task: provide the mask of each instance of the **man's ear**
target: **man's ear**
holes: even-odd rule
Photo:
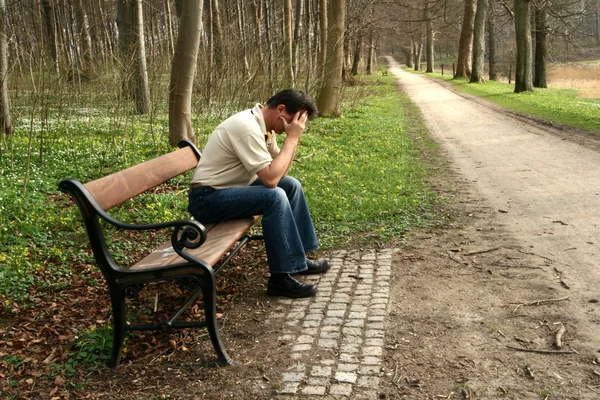
[[[286,110],[286,106],[283,104],[279,104],[276,108],[276,110],[280,112],[281,113],[285,111]]]

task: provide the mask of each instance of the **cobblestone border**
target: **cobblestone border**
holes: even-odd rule
[[[297,300],[280,299],[271,318],[285,321],[287,326],[279,340],[291,344],[291,358],[296,361],[295,365],[283,374],[279,393],[291,395],[375,398],[383,360],[384,324],[388,304],[393,249],[362,251],[337,251],[331,259],[332,268],[324,275],[310,277],[307,282],[318,284],[319,291],[314,298]]]

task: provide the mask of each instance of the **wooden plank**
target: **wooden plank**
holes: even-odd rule
[[[131,198],[163,183],[167,180],[179,175],[197,166],[198,158],[191,147],[186,147],[170,153],[85,184],[86,188],[103,210],[107,210],[126,201]]]
[[[224,221],[219,223],[212,227],[207,234],[207,239],[204,244],[197,249],[188,249],[188,253],[202,260],[212,266],[218,263],[225,253],[231,249],[234,245],[254,224],[261,217],[255,216],[256,217]],[[152,253],[130,268],[138,270],[155,268],[185,262],[174,250],[169,241],[160,247]]]

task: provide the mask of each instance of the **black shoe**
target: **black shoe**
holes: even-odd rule
[[[271,296],[280,296],[292,298],[302,298],[314,296],[317,292],[317,288],[315,285],[305,284],[294,279],[288,274],[272,274],[268,283],[267,294]]]
[[[298,273],[299,275],[318,274],[324,273],[329,270],[331,266],[327,260],[323,259],[324,260],[315,261],[307,259],[307,269]]]

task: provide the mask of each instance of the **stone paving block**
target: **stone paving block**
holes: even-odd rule
[[[357,320],[347,320],[344,324],[344,328],[363,328],[365,325],[365,320],[355,319]]]
[[[318,341],[318,345],[319,347],[328,348],[337,348],[338,346],[338,341],[333,339],[321,339]]]
[[[341,310],[327,310],[325,315],[328,317],[343,317],[345,313],[345,310],[343,309],[339,309]]]
[[[345,335],[343,340],[342,343],[345,344],[359,345],[362,344],[363,341],[362,336],[349,335]]]
[[[383,330],[377,329],[367,329],[365,332],[365,337],[368,338],[382,338],[384,337],[384,333]]]
[[[357,363],[359,362],[359,358],[356,355],[352,354],[341,353],[339,359],[341,362],[348,363]]]
[[[311,372],[310,371],[311,376],[322,377],[327,377],[331,376],[333,370],[331,366],[327,366],[317,365],[312,367]]]
[[[312,344],[314,341],[314,336],[312,335],[301,335],[296,339],[296,343],[301,344]]]
[[[316,386],[308,385],[310,386],[305,386],[302,390],[302,394],[307,395],[312,395],[321,396],[325,395],[326,391],[326,386]]]
[[[296,352],[305,351],[311,350],[312,346],[311,344],[297,344],[292,347],[292,351]]]
[[[339,371],[335,373],[335,380],[339,382],[354,383],[357,381],[357,377],[356,373],[352,372],[347,372]]]
[[[353,386],[350,384],[335,384],[330,387],[329,392],[331,395],[338,396],[350,396],[352,393]]]
[[[365,365],[381,365],[382,362],[380,358],[378,357],[370,356],[366,356],[362,359],[361,363]]]
[[[345,303],[333,303],[328,305],[328,310],[345,310],[347,306]]]
[[[325,332],[329,332],[338,331],[339,333],[340,327],[340,326],[324,326],[320,329]]]
[[[323,327],[324,326],[341,326],[343,322],[343,320],[342,318],[332,317],[327,317],[322,320]]]
[[[307,320],[302,323],[302,326],[306,328],[309,327],[317,327],[320,325],[320,321],[312,320]]]
[[[380,378],[375,376],[362,376],[358,378],[357,383],[356,383],[358,387],[366,387],[374,389],[378,388],[380,380]]]
[[[350,312],[362,312],[364,313],[368,310],[367,306],[360,304],[352,304],[350,308]]]
[[[362,365],[359,370],[359,375],[377,375],[379,374],[381,370],[381,366],[377,365]]]
[[[325,339],[339,339],[341,335],[338,329],[335,331],[322,331],[320,335],[320,338]]]
[[[359,366],[360,365],[356,364],[343,363],[337,365],[337,371],[346,372],[352,372],[357,371],[357,370]]]
[[[350,344],[346,343],[341,345],[340,350],[341,351],[345,353],[351,354],[355,354],[359,353],[360,347],[359,349],[359,345],[354,344]]]
[[[315,320],[319,321],[323,319],[324,317],[323,313],[319,311],[320,312],[312,313],[306,315],[305,320]]]
[[[364,319],[367,317],[367,313],[365,312],[350,312],[348,316],[349,319]]]
[[[363,347],[362,350],[362,354],[365,356],[380,356],[384,353],[382,347],[376,346],[371,346],[369,347]]]
[[[299,320],[288,320],[287,322],[286,320],[286,325],[289,326],[298,326],[300,322]]]
[[[383,338],[367,338],[364,343],[366,347],[367,346],[376,346],[383,347],[384,343],[384,342]]]
[[[367,319],[369,321],[384,321],[385,317],[383,316],[373,315],[369,315]]]
[[[287,372],[283,374],[283,376],[282,380],[285,382],[300,382],[304,377],[304,372]]]
[[[344,336],[357,336],[362,337],[363,333],[363,331],[361,328],[357,327],[346,327],[346,326],[342,328],[342,332]]]
[[[290,382],[283,384],[281,388],[278,392],[281,394],[293,394],[297,393],[299,387],[299,383],[293,383]]]

